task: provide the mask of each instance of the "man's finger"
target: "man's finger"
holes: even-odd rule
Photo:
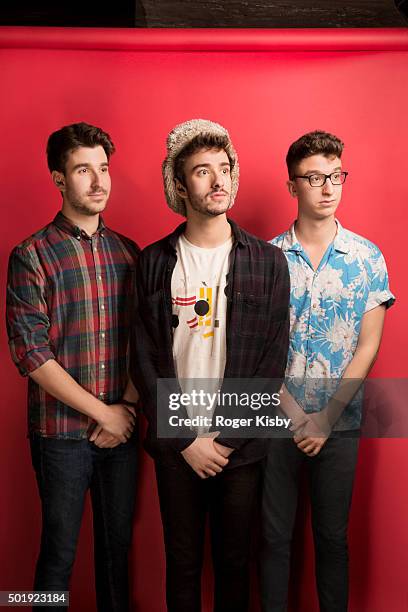
[[[124,404],[124,406],[135,418],[136,416],[136,408],[133,406],[129,406],[131,405]]]
[[[224,467],[228,464],[229,460],[229,459],[225,457],[216,451],[216,453],[209,459],[217,465]]]
[[[213,470],[210,468],[206,467],[204,471],[207,475],[213,477],[217,475],[217,472]]]
[[[92,434],[89,439],[92,442],[96,439],[99,434],[103,429],[101,425],[97,425],[94,429],[93,433]]]
[[[222,467],[213,462],[209,463],[208,463],[205,468],[206,471],[210,470],[218,473],[222,472]]]
[[[310,445],[306,447],[302,450],[307,454],[313,454],[314,450],[315,452],[316,446],[314,445]]]
[[[299,447],[302,451],[303,450],[309,445],[315,443],[309,438],[304,438],[297,442],[298,449]]]

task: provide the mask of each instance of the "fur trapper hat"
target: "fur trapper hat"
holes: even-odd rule
[[[238,189],[239,179],[239,167],[237,155],[230,138],[228,131],[218,123],[203,119],[192,119],[176,126],[169,134],[167,140],[167,156],[162,165],[162,171],[164,183],[164,189],[167,202],[170,208],[176,213],[186,216],[186,208],[184,200],[177,194],[175,186],[175,176],[174,171],[175,161],[180,152],[197,136],[201,134],[213,134],[219,136],[226,136],[228,140],[226,152],[234,164],[231,170],[231,202],[230,207],[232,207]]]

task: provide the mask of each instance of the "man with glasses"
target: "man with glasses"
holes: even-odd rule
[[[298,200],[298,217],[290,229],[270,242],[281,248],[287,258],[291,280],[290,315],[290,343],[285,387],[280,408],[292,418],[294,437],[271,440],[265,470],[263,496],[263,536],[261,572],[262,612],[281,612],[286,611],[291,542],[297,503],[299,478],[302,465],[306,464],[309,472],[313,530],[316,553],[316,576],[321,612],[346,612],[348,604],[348,562],[347,527],[358,448],[358,438],[361,416],[361,402],[356,392],[372,367],[379,349],[386,309],[393,304],[394,298],[389,289],[385,261],[380,251],[373,243],[343,228],[335,217],[348,173],[342,170],[343,144],[337,137],[325,132],[317,131],[304,135],[290,146],[286,160],[289,174],[288,187],[290,195]]]

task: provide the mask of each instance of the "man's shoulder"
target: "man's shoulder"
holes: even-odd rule
[[[275,259],[278,257],[279,259],[279,249],[276,248],[276,246],[258,236],[252,234],[240,227],[239,228],[241,235],[247,243],[250,248],[256,248],[260,252],[264,253],[265,256]]]
[[[359,250],[362,255],[370,256],[371,255],[377,257],[381,255],[381,251],[375,243],[368,239],[352,231],[342,227],[341,237],[346,244],[357,250]]]
[[[164,254],[168,253],[175,249],[178,237],[180,236],[185,226],[185,222],[177,227],[172,232],[152,243],[143,248],[141,252],[141,260],[148,260],[153,258],[157,258]]]
[[[269,244],[270,244],[281,249],[283,243],[285,239],[289,234],[290,230],[287,230],[269,240]]]
[[[108,227],[105,227],[105,231],[115,239],[122,243],[127,249],[134,253],[138,255],[141,250],[137,243],[133,239],[118,232]]]
[[[30,253],[34,253],[46,243],[50,232],[52,228],[52,221],[45,226],[40,229],[24,239],[15,246],[11,251],[11,255],[20,253],[30,255]]]

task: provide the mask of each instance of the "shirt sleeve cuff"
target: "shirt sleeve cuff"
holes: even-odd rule
[[[39,349],[33,350],[27,353],[17,364],[19,371],[23,376],[27,376],[45,363],[51,359],[55,360],[55,355],[47,348]]]
[[[380,305],[384,305],[387,309],[393,305],[396,299],[392,293],[388,290],[384,290],[372,294],[369,298],[366,305],[365,312],[367,312]]]

